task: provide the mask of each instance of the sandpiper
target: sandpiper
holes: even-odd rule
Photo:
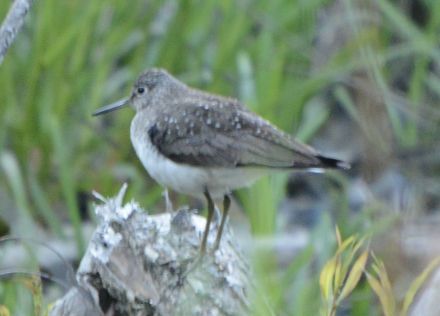
[[[129,105],[137,111],[131,123],[131,141],[139,158],[152,178],[164,187],[168,187],[180,193],[199,198],[206,198],[208,205],[207,221],[200,248],[201,254],[206,251],[208,233],[214,210],[213,199],[223,199],[223,214],[213,249],[218,248],[230,205],[229,194],[232,190],[247,186],[262,176],[279,171],[307,170],[332,168],[349,169],[349,164],[339,160],[322,156],[313,148],[299,142],[250,110],[242,103],[235,99],[209,93],[192,88],[175,78],[163,69],[153,68],[139,75],[132,88],[132,96],[104,107],[93,113],[94,117]]]

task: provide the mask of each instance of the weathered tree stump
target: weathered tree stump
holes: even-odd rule
[[[207,253],[198,261],[199,247],[206,222],[204,218],[191,213],[187,208],[174,212],[150,216],[133,201],[122,206],[122,201],[126,188],[125,184],[116,198],[105,199],[96,194],[105,204],[95,206],[98,224],[77,272],[77,286],[71,289],[51,310],[49,315],[211,315],[250,315],[250,300],[252,288],[252,275],[250,268],[237,249],[231,230],[227,228],[223,235],[220,247],[215,253]],[[208,246],[213,244],[216,235],[213,227],[209,235]]]

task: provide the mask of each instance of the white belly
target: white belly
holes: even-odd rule
[[[267,170],[255,168],[236,168],[232,169],[224,168],[207,168],[195,167],[176,163],[166,158],[154,147],[147,134],[134,136],[131,132],[131,139],[136,152],[143,165],[153,179],[163,186],[168,187],[177,192],[202,199],[205,198],[203,194],[207,189],[213,199],[220,199],[226,194],[235,189],[247,186],[262,176],[268,173]]]

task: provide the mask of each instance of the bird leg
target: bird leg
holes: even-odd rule
[[[211,223],[214,212],[214,204],[208,191],[207,189],[204,193],[204,194],[207,200],[208,208],[208,214],[207,216],[205,230],[203,235],[201,244],[200,249],[200,253],[202,254],[206,252],[206,248],[207,240],[210,228],[210,223]]]
[[[193,262],[191,264],[186,270],[181,277],[185,277],[195,269],[197,268],[202,261],[203,258],[206,253],[207,241],[208,236],[210,228],[210,224],[212,220],[215,210],[214,208],[215,206],[209,193],[208,190],[205,190],[204,194],[206,198],[207,202],[208,214],[207,216],[205,229],[203,234],[199,252],[197,256],[195,257]],[[223,224],[223,219],[222,222]]]
[[[211,197],[207,189],[204,193],[207,200],[208,208],[208,213],[207,217],[206,224],[200,248],[200,253],[206,253],[207,240],[210,228],[210,224],[215,210],[214,207],[215,207]],[[229,195],[224,195],[223,206],[223,213],[220,225],[217,234],[213,249],[215,252],[219,247],[224,227],[228,214],[230,208],[231,200]]]
[[[223,215],[221,221],[221,223],[219,227],[215,243],[214,244],[213,251],[216,251],[219,247],[223,230],[227,217],[231,202],[230,196],[226,194],[225,196],[224,194],[223,207]]]

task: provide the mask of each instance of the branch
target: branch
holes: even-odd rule
[[[0,29],[0,65],[1,65],[5,55],[13,41],[23,25],[24,19],[28,11],[34,0],[15,0],[10,9]]]

